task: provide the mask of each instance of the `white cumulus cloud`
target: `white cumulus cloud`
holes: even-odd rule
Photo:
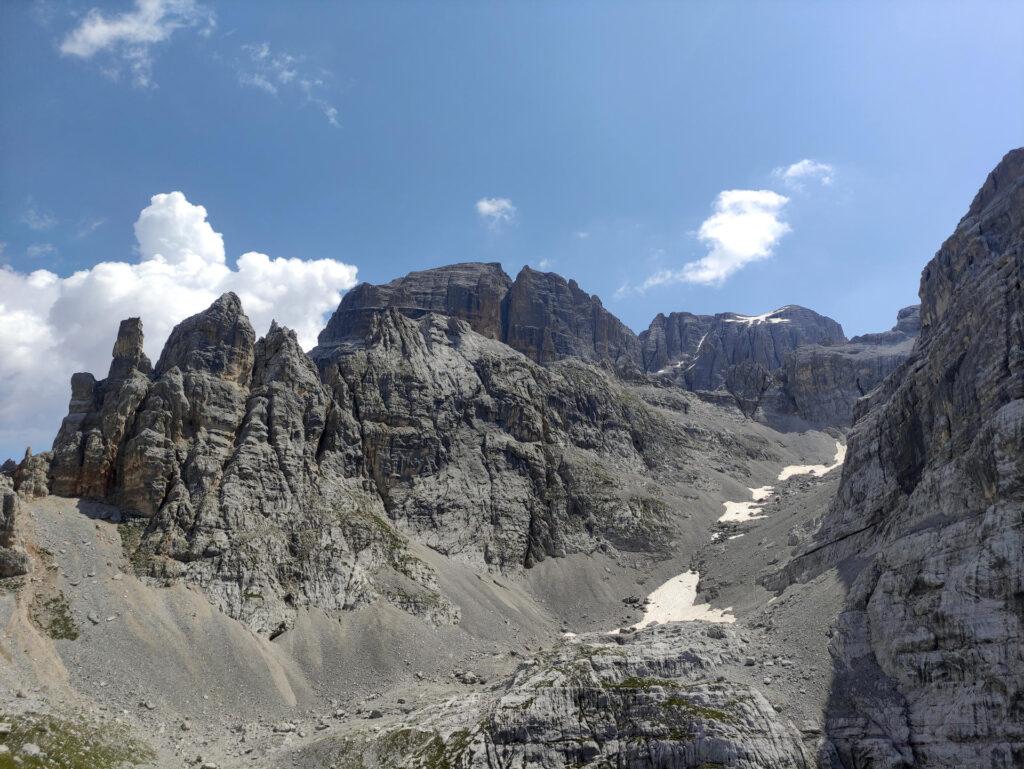
[[[789,201],[787,197],[770,190],[725,190],[717,196],[712,214],[701,225],[696,235],[709,249],[703,258],[684,264],[680,269],[664,269],[651,274],[638,287],[628,283],[616,290],[615,297],[620,299],[630,294],[639,293],[660,285],[679,283],[718,285],[750,263],[770,257],[778,240],[792,229],[782,218],[782,210]]]
[[[511,200],[507,198],[482,198],[475,203],[475,207],[478,215],[492,225],[512,222],[515,218],[517,211]]]
[[[99,53],[107,53],[130,69],[134,85],[145,87],[152,85],[152,46],[167,40],[176,30],[187,27],[199,27],[207,33],[214,27],[214,14],[194,0],[135,0],[134,9],[110,17],[95,8],[87,13],[79,25],[69,32],[60,43],[61,54],[89,60]],[[120,67],[116,65],[105,70],[114,77],[120,74]]]
[[[45,269],[23,274],[7,266],[0,267],[0,326],[6,330],[0,337],[0,453],[14,454],[30,443],[36,451],[48,447],[67,408],[70,375],[76,371],[90,371],[100,378],[106,374],[119,320],[134,315],[143,318],[146,352],[155,361],[174,324],[206,307],[225,291],[237,292],[258,334],[265,334],[272,319],[295,330],[305,349],[313,346],[326,314],[337,306],[342,292],[356,284],[356,267],[333,259],[310,260],[275,258],[253,251],[239,256],[234,267],[228,265],[222,236],[211,227],[204,207],[190,203],[180,191],[155,195],[134,224],[141,258],[134,262],[103,262],[63,278]]]
[[[772,175],[781,180],[790,188],[798,190],[803,189],[804,183],[814,181],[824,186],[831,186],[834,180],[834,169],[832,165],[805,158],[788,166],[775,168]]]

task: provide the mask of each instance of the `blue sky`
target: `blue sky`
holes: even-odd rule
[[[102,262],[140,263],[157,255],[184,271],[191,261],[146,248],[135,224],[148,209],[152,239],[224,236],[206,252],[217,266],[207,284],[170,277],[205,302],[205,289],[249,284],[255,304],[272,300],[255,283],[288,284],[286,319],[310,329],[351,280],[385,281],[411,270],[466,260],[500,261],[512,275],[525,263],[574,277],[638,332],[661,310],[761,312],[793,302],[839,319],[849,335],[890,327],[897,309],[915,301],[920,271],[963,213],[986,174],[1007,150],[1024,142],[1024,3],[662,3],[536,2],[354,3],[158,0],[95,2],[8,2],[0,4],[0,224],[8,313],[35,270],[41,300],[16,316],[73,363],[102,368],[116,325],[115,310],[185,315],[165,296],[159,307],[131,295],[152,285],[134,271],[119,285],[116,270],[65,302],[63,278]],[[0,453],[12,453],[28,438],[48,444],[55,418],[41,405],[41,417],[0,429]],[[786,180],[783,170],[806,158],[819,172]],[[731,264],[725,271],[686,268],[710,254]],[[10,423],[32,403],[10,400],[0,418]],[[729,201],[718,196],[729,190],[775,193]],[[242,269],[234,260],[247,251],[269,256]],[[87,336],[93,354],[68,353]],[[89,314],[98,293],[108,312]],[[9,366],[0,379],[29,375]],[[318,260],[316,269],[284,259]]]

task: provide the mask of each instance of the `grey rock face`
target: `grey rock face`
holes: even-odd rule
[[[87,374],[74,376],[71,412],[55,442],[50,484],[56,493],[91,496],[116,503],[131,514],[148,518],[134,558],[147,574],[164,579],[182,579],[203,586],[214,603],[258,632],[274,634],[289,628],[297,608],[309,604],[328,611],[348,609],[381,597],[445,622],[457,620],[455,610],[435,592],[431,571],[406,551],[405,542],[386,521],[383,505],[357,472],[361,462],[357,430],[349,413],[339,413],[329,390],[291,332],[276,326],[258,342],[236,296],[226,293],[206,311],[184,321],[173,331],[153,372],[135,351],[142,348],[136,322],[122,325],[109,378],[96,384]]]
[[[829,345],[846,342],[841,326],[833,320],[808,309],[792,305],[761,316],[744,316],[733,313],[704,316],[680,313],[656,317],[650,328],[640,336],[644,366],[647,371],[668,374],[680,385],[692,390],[717,390],[725,385],[729,368],[743,362],[755,363],[771,373],[781,367],[787,354],[798,347],[812,344]]]
[[[778,409],[795,413],[812,425],[846,427],[852,423],[855,402],[878,386],[909,357],[920,329],[919,313],[917,305],[900,310],[895,328],[886,332],[855,337],[845,344],[801,346],[787,355],[777,375],[781,398],[772,405]]]
[[[412,273],[383,285],[364,283],[347,292],[318,340],[322,350],[346,341],[361,341],[369,332],[374,318],[379,311],[392,308],[411,318],[418,318],[430,311],[466,320],[476,332],[494,339],[503,339],[502,303],[513,282],[498,263],[462,263]]]
[[[827,729],[844,766],[1006,767],[1024,765],[1024,665],[1022,661],[1024,560],[1024,296],[1024,148],[1010,152],[988,178],[966,215],[921,275],[921,336],[901,371],[859,403],[839,493],[817,536],[779,578],[801,580],[832,564],[860,565],[832,638],[836,675]]]
[[[687,364],[693,360],[706,336],[714,324],[714,317],[704,315],[696,315],[686,312],[673,312],[667,316],[661,313],[656,316],[647,330],[641,333],[639,338],[642,350],[642,358],[644,370],[650,372],[659,372],[678,363]]]
[[[14,489],[21,495],[29,498],[46,496],[50,489],[50,480],[49,476],[50,466],[53,457],[52,452],[41,452],[37,454],[33,454],[30,447],[28,447],[22,460],[17,466],[11,477]]]
[[[733,633],[723,630],[712,639],[702,623],[680,623],[641,631],[611,643],[607,637],[568,643],[523,666],[497,692],[480,702],[450,702],[414,715],[418,730],[384,734],[356,749],[360,756],[381,759],[398,744],[401,755],[389,755],[395,766],[426,766],[421,757],[429,754],[437,765],[475,769],[479,767],[624,767],[628,769],[689,769],[693,767],[727,766],[748,769],[805,769],[815,765],[804,748],[800,733],[754,688],[717,679],[716,670],[723,665],[742,665],[743,649]]]
[[[621,645],[563,646],[548,663],[520,671],[508,690],[486,717],[478,738],[469,747],[465,766],[490,766],[489,757],[500,756],[512,765],[564,767],[585,766],[663,767],[667,769],[713,765],[759,768],[811,766],[798,732],[753,688],[713,679],[713,670],[725,662],[740,664],[742,649],[731,633],[721,640],[709,639],[700,623],[684,623],[659,630],[643,631]]]
[[[53,493],[65,496],[86,496],[105,497],[111,490],[120,446],[130,426],[129,422],[150,385],[151,365],[143,350],[143,335],[141,321],[137,318],[130,318],[121,322],[113,350],[113,356],[107,378],[99,382],[89,373],[75,373],[71,382],[72,391],[68,414],[63,421],[54,445],[53,456],[49,466],[50,486]]]
[[[16,536],[16,524],[20,503],[19,496],[14,490],[12,480],[5,476],[0,476],[0,579],[22,575],[27,573],[29,569],[29,557],[22,548],[17,545]]]
[[[336,348],[360,347],[371,333],[375,317],[384,309],[394,309],[409,318],[418,319],[430,311],[467,321],[472,329],[484,336],[504,342],[537,362],[548,363],[571,356],[594,361],[606,360],[616,364],[639,366],[639,348],[635,334],[604,308],[599,299],[584,292],[577,284],[553,273],[540,273],[525,266],[513,283],[498,264],[464,263],[413,273],[384,285],[362,284],[346,294],[336,312],[320,336],[318,346],[312,353],[315,360],[330,357]]]
[[[504,342],[537,362],[546,363],[570,357],[588,360],[605,360],[638,368],[641,362],[639,342],[635,334],[604,308],[599,299],[586,293],[572,280],[567,281],[558,274],[539,272],[524,266],[511,288],[506,301]]]
[[[431,314],[413,322],[394,310],[377,315],[363,349],[319,362],[328,379],[342,382],[353,413],[358,415],[366,469],[390,516],[436,551],[480,563],[529,566],[546,557],[595,550],[600,539],[624,550],[651,550],[664,534],[662,516],[666,503],[656,498],[623,496],[616,479],[680,475],[679,449],[664,459],[659,447],[673,441],[693,447],[697,442],[631,395],[617,378],[585,362],[569,359],[543,368],[499,342],[477,335],[462,321]]]

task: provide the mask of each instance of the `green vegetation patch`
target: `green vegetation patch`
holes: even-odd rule
[[[0,743],[8,747],[8,752],[0,755],[0,769],[117,769],[128,766],[134,766],[153,761],[156,756],[148,746],[132,738],[126,727],[113,725],[98,726],[79,720],[66,720],[46,715],[28,713],[8,717],[0,716],[0,722],[11,726],[10,734],[0,734]],[[38,755],[30,746],[27,752],[25,746],[35,745],[39,750]]]
[[[143,537],[147,525],[146,521],[132,520],[118,524],[117,529],[122,541],[122,549],[130,564],[134,573],[139,576],[145,576],[149,570],[150,553],[142,545]]]
[[[32,621],[51,638],[63,640],[78,640],[79,632],[71,613],[70,607],[65,596],[61,591],[55,595],[48,597],[40,595],[33,600],[30,612]]]
[[[676,682],[669,680],[653,678],[628,677],[617,683],[608,684],[606,688],[613,689],[640,690],[652,689],[656,687],[667,688],[680,688]]]
[[[469,730],[457,730],[445,741],[437,732],[411,728],[401,728],[374,738],[365,739],[347,738],[340,741],[330,751],[333,766],[343,769],[433,769],[453,769],[473,738]]]
[[[681,697],[670,697],[665,701],[664,706],[671,709],[684,712],[692,716],[706,720],[730,723],[734,721],[734,717],[725,711],[720,709],[695,704]]]

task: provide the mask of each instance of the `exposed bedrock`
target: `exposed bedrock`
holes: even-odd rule
[[[48,479],[55,494],[101,498],[145,522],[136,550],[138,567],[151,576],[202,584],[217,605],[264,633],[288,626],[297,607],[311,605],[330,611],[354,608],[380,597],[444,621],[454,619],[428,568],[408,551],[408,536],[449,557],[502,569],[530,567],[542,558],[607,549],[654,552],[671,542],[671,512],[700,475],[694,456],[727,458],[749,450],[727,430],[696,429],[685,417],[688,395],[677,394],[672,410],[650,406],[609,370],[574,357],[543,366],[453,317],[427,313],[415,319],[394,308],[373,312],[359,347],[336,347],[313,363],[289,331],[276,325],[258,341],[237,297],[230,293],[174,329],[154,369],[141,353],[141,327],[136,319],[122,324],[107,379],[75,374],[69,413],[54,444]]]
[[[347,293],[321,335],[312,357],[320,359],[340,347],[361,346],[369,335],[376,314],[385,309],[394,309],[409,318],[416,319],[431,311],[464,320],[479,334],[505,343],[537,362],[546,363],[570,357],[636,367],[641,363],[636,335],[604,308],[599,299],[586,293],[573,281],[552,273],[538,272],[525,266],[513,282],[497,263],[462,263],[413,273],[383,285],[362,284]]]
[[[854,575],[845,609],[836,622],[833,649],[836,670],[828,721],[829,734],[845,767],[1007,767],[1024,765],[1024,535],[1024,262],[1024,148],[1010,152],[988,178],[958,226],[921,274],[921,334],[907,362],[858,405],[839,493],[814,540],[774,583],[806,578],[835,563]]]
[[[847,427],[852,424],[855,402],[876,388],[909,357],[920,328],[919,309],[917,305],[899,310],[896,327],[887,332],[858,336],[846,343],[827,346],[817,344],[802,346],[787,354],[780,369],[775,373],[775,388],[765,398],[766,409],[779,413],[795,414],[813,426]]]

